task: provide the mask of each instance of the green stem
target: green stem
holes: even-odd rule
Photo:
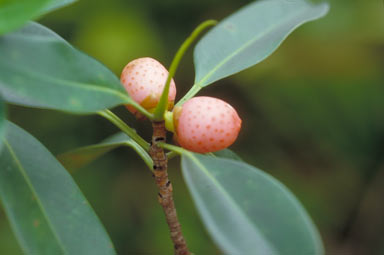
[[[161,121],[168,105],[168,98],[170,83],[176,72],[180,62],[185,53],[190,46],[201,33],[208,27],[216,25],[218,21],[212,20],[207,20],[199,25],[184,42],[180,47],[177,52],[173,60],[169,69],[169,73],[159,103],[156,108],[153,115],[153,120],[157,121]]]
[[[183,97],[184,98],[181,98],[175,106],[181,106],[183,104],[188,100],[198,93],[202,88],[200,85],[196,84],[194,84],[191,88]]]
[[[169,150],[175,154],[175,155],[177,154],[182,155],[180,154],[185,154],[190,153],[190,152],[178,146],[173,145],[162,142],[158,142],[157,145],[162,148]]]
[[[179,154],[173,151],[171,151],[166,154],[167,155],[167,159],[169,160],[175,157],[179,156]]]
[[[111,122],[125,133],[141,146],[143,148],[147,151],[149,150],[150,146],[142,137],[138,135],[134,129],[130,127],[125,123],[117,116],[114,113],[107,109],[108,110],[99,111],[98,114]]]
[[[153,119],[153,114],[149,112],[139,104],[133,100],[129,100],[131,101],[127,104],[133,106],[135,109],[149,119]]]
[[[152,173],[153,171],[153,161],[151,157],[149,155],[140,145],[133,141],[129,141],[124,143],[125,146],[130,147],[134,150],[136,151],[136,152],[142,159],[148,167]]]

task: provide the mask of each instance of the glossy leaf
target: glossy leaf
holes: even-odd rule
[[[322,243],[318,233],[311,220],[299,202],[287,188],[271,176],[250,165],[240,161],[196,154],[189,152],[183,152],[182,159],[182,173],[202,219],[209,233],[225,254],[266,254],[270,255],[281,254],[324,254]]]
[[[5,112],[5,105],[1,97],[0,95],[0,153],[3,145],[3,139],[5,128],[6,119]]]
[[[114,149],[123,146],[128,146],[134,149],[147,162],[151,163],[152,167],[152,161],[147,152],[128,136],[124,133],[118,133],[106,139],[99,144],[92,145],[83,147],[64,153],[57,156],[58,160],[64,165],[64,167],[71,171],[84,166],[88,164]]]
[[[0,198],[15,234],[25,254],[39,254],[43,255],[60,254],[115,254],[112,243],[99,220],[89,204],[69,174],[47,149],[38,141],[28,133],[12,123],[7,122],[7,132],[4,141],[4,147],[0,154]]]
[[[51,0],[49,4],[44,10],[44,12],[49,12],[57,9],[62,7],[73,3],[78,0]]]
[[[22,26],[25,23],[29,20],[38,17],[46,6],[51,0],[23,0],[25,1],[17,0],[4,0],[0,2],[0,35],[8,32]]]
[[[53,109],[76,113],[92,113],[121,104],[132,103],[131,99],[122,87],[118,78],[102,64],[74,48],[52,31],[36,23],[30,23],[21,30],[2,36],[0,42],[0,91],[7,102],[15,104],[33,107]]]
[[[237,12],[225,19],[207,33],[199,42],[195,47],[194,58],[196,72],[195,79],[195,85],[201,87],[206,86],[218,80],[238,72],[258,63],[270,55],[294,29],[304,23],[321,17],[325,15],[330,7],[325,3],[314,5],[305,0],[260,0],[246,6]]]
[[[43,14],[48,12],[59,8],[69,4],[77,0],[13,0],[2,0],[0,3],[0,35],[16,29],[22,26],[29,20],[34,19]]]
[[[241,157],[236,154],[236,153],[229,149],[224,149],[213,153],[213,155],[217,157],[231,159],[235,160],[242,161]]]

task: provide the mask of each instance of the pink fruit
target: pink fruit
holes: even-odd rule
[[[242,122],[234,108],[227,103],[219,99],[211,97],[195,97],[184,103],[181,109],[174,109],[174,117],[176,136],[177,142],[183,147],[194,152],[203,153],[212,152],[224,149],[233,144],[237,137],[241,127],[241,122]]]
[[[136,59],[127,64],[124,68],[121,75],[121,81],[129,95],[134,100],[146,109],[150,111],[154,109],[158,103],[164,87],[168,74],[168,72],[164,66],[156,60],[148,57]],[[168,100],[169,100],[169,107],[172,109],[176,94],[176,87],[172,78],[170,85]],[[132,107],[127,107],[131,112],[135,113],[137,111]]]

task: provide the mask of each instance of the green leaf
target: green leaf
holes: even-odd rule
[[[70,170],[74,170],[82,167],[88,164],[114,149],[123,146],[128,146],[132,148],[142,157],[143,157],[144,161],[150,163],[150,168],[152,168],[152,161],[149,155],[144,149],[128,136],[124,133],[120,132],[106,139],[99,144],[92,145],[83,147],[61,154],[57,156],[58,160],[63,164],[66,169]]]
[[[238,72],[258,63],[270,55],[294,29],[304,23],[321,17],[325,15],[330,7],[325,3],[315,5],[303,0],[260,0],[246,6],[237,12],[225,19],[207,33],[199,42],[196,46],[194,52],[194,59],[196,72],[195,79],[195,84],[199,87],[204,87],[218,80]]]
[[[240,156],[239,157],[236,153],[229,149],[224,149],[213,153],[213,155],[217,157],[231,159],[239,161],[243,161]]]
[[[3,139],[5,128],[6,120],[6,116],[5,105],[3,101],[1,95],[0,98],[0,153],[3,145]]]
[[[0,198],[15,234],[25,254],[39,254],[43,255],[62,254],[116,254],[109,238],[98,218],[69,174],[43,145],[28,133],[12,123],[7,122],[7,132],[4,142],[4,147],[0,155]]]
[[[0,0],[0,35],[21,27],[24,24],[29,20],[34,19],[43,14],[59,8],[69,4],[77,0],[20,0]]]
[[[229,159],[211,157],[184,151],[182,155],[182,173],[204,223],[212,237],[225,254],[266,254],[270,255],[281,254],[310,254],[315,255],[324,253],[322,243],[318,233],[311,220],[301,205],[291,192],[274,178],[258,169],[243,162]]]
[[[25,1],[17,0],[2,0],[0,3],[0,35],[8,32],[22,26],[26,22],[31,19],[33,19],[39,16],[45,7],[51,0],[23,0]]]
[[[62,7],[73,3],[77,1],[78,0],[51,0],[49,4],[44,10],[44,12],[48,12],[53,11]]]
[[[0,37],[0,91],[7,102],[26,106],[60,110],[75,113],[92,113],[121,104],[134,103],[122,87],[118,78],[102,64],[74,48],[59,36],[50,30],[36,23],[29,23],[22,29],[13,33]]]

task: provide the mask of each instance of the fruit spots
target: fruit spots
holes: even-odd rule
[[[173,111],[173,127],[171,123],[169,130],[176,132],[175,138],[180,145],[189,150],[200,153],[212,152],[224,149],[231,145],[236,139],[241,127],[241,120],[234,108],[227,103],[217,98],[201,96],[193,98],[184,103],[183,107],[176,107]],[[168,75],[168,71],[158,61],[147,57],[134,60],[127,64],[123,70],[121,76],[121,81],[124,87],[132,99],[138,103],[144,108],[150,111],[156,107],[163,91]],[[176,95],[176,87],[172,78],[170,85],[168,99],[172,108]],[[130,106],[126,106],[130,111],[137,114],[137,110]]]
[[[174,120],[178,143],[183,147],[194,152],[203,153],[212,152],[224,149],[231,145],[237,138],[241,125],[241,120],[235,110],[225,102],[219,99],[210,97],[195,97],[184,103],[180,112],[175,117],[177,118]]]
[[[126,65],[121,74],[121,81],[124,87],[133,100],[142,105],[145,109],[149,110],[156,107],[161,95],[167,78],[168,72],[162,64],[151,58],[146,57],[142,58],[136,59]],[[172,78],[170,85],[168,100],[173,104],[176,94],[176,87]],[[135,114],[136,110],[129,106],[129,110]]]

